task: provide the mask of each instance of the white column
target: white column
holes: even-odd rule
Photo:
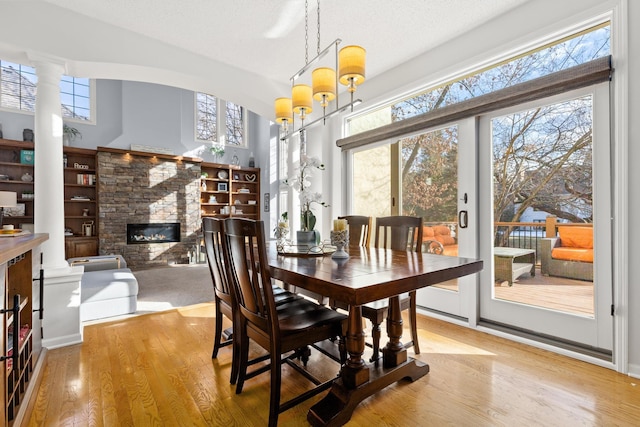
[[[44,292],[44,318],[42,322],[44,337],[42,341],[43,347],[54,348],[82,342],[82,326],[80,320],[81,280],[84,269],[82,266],[70,267],[65,258],[64,215],[63,125],[60,98],[60,81],[65,68],[62,64],[54,60],[38,57],[33,59],[38,79],[36,99],[35,126],[35,151],[34,190],[36,197],[34,204],[34,223],[35,233],[49,233],[49,239],[41,245],[43,256],[43,268],[45,273]]]
[[[36,193],[34,227],[36,233],[49,233],[49,240],[42,244],[42,248],[44,255],[43,265],[45,269],[69,267],[65,257],[64,222],[63,137],[63,125],[60,98],[60,82],[64,69],[62,64],[46,61],[35,61],[37,78],[38,76],[35,118],[35,168],[34,193]]]

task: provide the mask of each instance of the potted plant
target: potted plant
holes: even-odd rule
[[[77,137],[82,138],[82,134],[76,128],[68,126],[67,124],[63,124],[63,142],[65,146],[69,145],[71,141],[75,140]]]
[[[213,143],[209,150],[215,157],[217,162],[218,160],[224,156],[225,152],[225,150],[224,146],[225,145]]]

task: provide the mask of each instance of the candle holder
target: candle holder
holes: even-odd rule
[[[349,258],[349,254],[344,251],[344,249],[348,244],[349,239],[349,235],[348,228],[344,230],[336,231],[330,231],[330,236],[331,244],[337,247],[337,250],[332,254],[331,258],[338,259]]]

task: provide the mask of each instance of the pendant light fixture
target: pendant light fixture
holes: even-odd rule
[[[356,90],[356,86],[364,82],[365,78],[365,68],[366,50],[360,46],[354,45],[343,47],[339,52],[339,75],[340,83],[347,86],[347,90],[351,93],[351,100],[353,103],[353,94]]]
[[[365,59],[366,51],[362,47],[353,45],[345,47],[338,52],[338,47],[342,40],[338,39],[320,52],[320,2],[317,0],[317,56],[309,61],[308,56],[308,0],[305,0],[305,66],[291,77],[292,87],[291,98],[276,98],[275,103],[276,123],[281,124],[285,140],[288,135],[289,123],[293,123],[293,114],[299,114],[301,121],[300,131],[316,123],[319,119],[305,125],[304,121],[313,110],[313,100],[318,101],[323,109],[322,120],[326,122],[326,118],[343,111],[347,108],[359,104],[362,100],[353,100],[353,93],[358,85],[365,81]],[[331,48],[335,48],[335,68],[324,66],[314,69],[311,74],[311,85],[295,82],[300,77],[327,54]],[[337,85],[339,80],[351,94],[351,100],[350,104],[340,107],[338,101]],[[335,109],[327,114],[327,108],[334,99],[336,104]]]
[[[292,103],[292,99],[290,98],[281,97],[276,99],[274,105],[276,116],[276,122],[282,126],[282,129],[285,134],[288,132],[288,128],[289,122],[292,122],[293,118]]]

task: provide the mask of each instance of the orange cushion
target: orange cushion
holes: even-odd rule
[[[437,235],[446,236],[450,236],[451,232],[450,228],[444,225],[433,226],[436,237]]]
[[[426,238],[433,238],[434,236],[434,231],[433,227],[427,226],[423,226],[423,239]],[[432,239],[425,239],[428,240],[434,240]]]
[[[454,245],[444,246],[444,250],[443,255],[450,256],[458,256],[458,245],[456,244]]]
[[[587,249],[593,249],[593,227],[562,227],[558,227],[559,231],[560,243],[562,247],[580,248]]]
[[[551,255],[553,259],[572,261],[593,262],[593,249],[579,248],[555,247],[557,248],[552,249]]]
[[[454,238],[448,235],[437,235],[436,234],[435,239],[436,240],[442,244],[443,246],[452,245],[456,243]]]

